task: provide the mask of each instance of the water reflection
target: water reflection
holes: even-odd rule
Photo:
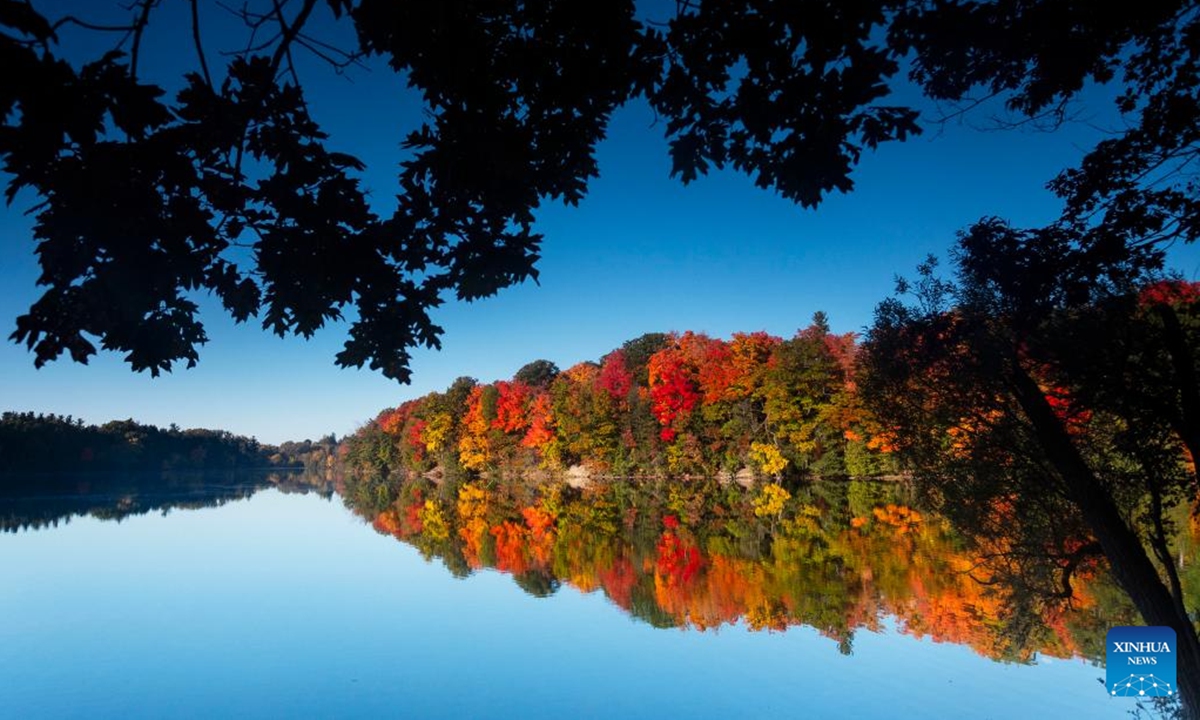
[[[1102,660],[1104,634],[1111,625],[1139,623],[1137,615],[1101,569],[1093,569],[1079,577],[1072,603],[1051,602],[1023,595],[995,579],[945,520],[917,509],[908,490],[900,484],[863,482],[819,483],[798,489],[785,507],[737,486],[695,480],[685,484],[616,483],[580,490],[556,483],[533,488],[516,484],[442,486],[421,480],[405,483],[397,501],[380,512],[364,511],[376,529],[414,546],[428,558],[438,558],[457,576],[487,567],[506,573],[529,594],[545,597],[565,584],[586,593],[601,591],[615,606],[650,625],[708,630],[740,622],[757,631],[782,631],[794,625],[810,625],[850,655],[858,630],[878,631],[893,624],[906,635],[968,646],[987,658],[1028,663],[1038,656]]]
[[[333,479],[301,471],[240,471],[220,472],[151,473],[97,472],[86,473],[6,476],[0,483],[0,532],[14,532],[57,526],[75,517],[90,516],[98,519],[120,521],[128,517],[154,512],[165,514],[177,509],[195,509],[220,506],[226,503],[246,499],[267,488],[276,488],[283,492],[316,492],[328,498],[334,493]]]
[[[783,631],[797,624],[812,627],[850,655],[859,630],[879,632],[892,627],[909,636],[965,646],[990,659],[1026,663],[1040,656],[1102,660],[1104,634],[1111,625],[1140,623],[1136,613],[1102,570],[1094,568],[1079,577],[1072,603],[1050,602],[1027,596],[986,573],[976,554],[944,519],[921,510],[904,484],[877,482],[823,482],[800,487],[783,499],[708,479],[683,483],[617,482],[579,489],[560,483],[434,483],[419,478],[402,484],[398,499],[381,509],[358,507],[347,488],[326,477],[298,472],[157,475],[103,474],[29,478],[23,492],[0,489],[0,529],[8,532],[53,527],[80,515],[115,521],[145,513],[221,506],[271,488],[331,497],[336,491],[377,530],[417,548],[426,559],[438,559],[457,577],[488,568],[507,574],[529,595],[545,598],[566,585],[585,593],[600,592],[616,607],[652,627],[712,630],[739,623],[755,631]],[[1200,583],[1192,558],[1196,544],[1189,542],[1179,558],[1186,583]]]
[[[928,638],[957,639],[938,619],[958,583],[937,577],[943,552],[964,552],[920,510],[897,487],[832,485],[798,489],[781,515],[755,515],[752,493],[733,488],[688,485],[578,491],[568,488],[407,485],[380,522],[406,524],[407,543],[378,535],[339,503],[285,491],[306,489],[299,477],[235,503],[229,488],[262,486],[268,475],[180,484],[172,497],[145,479],[113,489],[104,501],[94,479],[86,501],[104,517],[129,517],[128,511],[223,505],[197,512],[150,513],[121,523],[87,518],[61,523],[84,504],[53,513],[61,527],[1,535],[0,673],[7,681],[0,717],[562,717],[564,707],[577,717],[769,717],[797,712],[816,717],[1125,717],[1130,704],[1112,702],[1095,679],[1104,672],[1080,662],[1000,664]],[[1090,641],[1079,631],[1102,624],[1111,603],[1097,596],[1090,621],[1068,620],[1066,632],[1085,648]],[[659,631],[650,626],[722,628],[722,633]],[[988,613],[969,607],[964,622],[992,619]],[[473,580],[461,583],[423,552]],[[972,629],[979,637],[995,637],[1000,628]],[[837,682],[804,683],[803,678],[828,675]],[[925,642],[895,632],[902,625]]]

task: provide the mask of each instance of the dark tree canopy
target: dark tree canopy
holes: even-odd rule
[[[1025,590],[1032,602],[1072,600],[1074,579],[1103,557],[1148,624],[1173,626],[1178,636],[1179,687],[1191,718],[1200,715],[1200,642],[1194,621],[1197,598],[1181,584],[1172,547],[1181,531],[1178,525],[1200,498],[1200,477],[1193,459],[1200,450],[1200,394],[1196,381],[1200,358],[1200,286],[1139,269],[1139,263],[1098,264],[1085,238],[1057,228],[1023,232],[992,218],[973,226],[959,236],[953,279],[942,278],[932,260],[921,267],[918,280],[900,286],[916,303],[891,299],[881,304],[863,351],[862,389],[865,402],[882,425],[892,430],[901,457],[930,499],[981,545],[981,565]]]
[[[530,386],[539,388],[548,387],[553,380],[559,375],[560,371],[557,365],[551,361],[543,359],[539,359],[526,364],[519,369],[514,376],[514,380],[518,381]]]
[[[970,105],[977,93],[1000,95],[1018,121],[1059,121],[1087,83],[1113,83],[1127,124],[1052,183],[1098,261],[1119,261],[1131,245],[1197,235],[1196,187],[1182,169],[1196,156],[1198,11],[1191,4],[1151,1],[1129,8],[1080,0],[918,3],[897,1],[784,3],[708,0],[648,9],[627,1],[506,0],[423,3],[382,0],[287,0],[230,5],[190,0],[194,60],[184,77],[150,80],[139,62],[143,37],[159,30],[160,0],[134,0],[124,25],[100,26],[35,0],[0,0],[0,147],[10,203],[23,188],[32,193],[43,294],[19,320],[12,338],[31,349],[39,366],[65,354],[82,363],[100,349],[121,352],[134,370],[169,371],[177,361],[193,366],[206,336],[194,297],[208,291],[240,322],[254,317],[273,333],[306,335],[353,310],[339,365],[371,368],[405,381],[413,346],[438,347],[441,330],[429,315],[446,297],[473,300],[536,276],[541,237],[532,229],[536,211],[546,201],[577,203],[599,171],[593,154],[616,107],[643,97],[662,118],[676,175],[685,183],[715,167],[732,167],[788,199],[812,207],[833,191],[847,192],[863,152],[918,132],[918,111],[892,98],[892,90],[913,81],[931,99]],[[396,212],[378,216],[355,176],[363,162],[340,152],[310,114],[292,62],[297,53],[315,53],[339,71],[369,57],[402,74],[423,102],[426,121],[402,141],[413,155],[399,168]],[[221,53],[200,19],[232,11],[246,26],[238,53]],[[111,36],[113,51],[89,57],[59,40],[87,31]],[[323,33],[335,27],[353,27],[351,47],[331,46]]]

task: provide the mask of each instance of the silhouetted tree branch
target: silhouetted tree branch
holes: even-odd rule
[[[848,192],[864,152],[918,133],[918,109],[890,100],[904,73],[934,102],[960,103],[979,96],[1003,100],[1017,125],[1061,115],[1088,83],[1115,85],[1128,128],[1105,139],[1052,184],[1068,205],[1061,222],[1084,234],[1097,262],[1111,263],[1140,244],[1194,239],[1200,225],[1189,166],[1197,151],[1194,32],[1198,10],[1185,2],[1151,2],[1138,10],[1070,3],[840,3],[766,6],[729,0],[679,2],[665,22],[642,22],[632,1],[599,3],[535,2],[400,4],[378,0],[256,0],[216,6],[242,20],[247,35],[213,54],[205,44],[229,41],[203,33],[199,0],[189,0],[196,72],[162,81],[181,90],[170,96],[140,73],[143,33],[154,31],[159,0],[136,0],[130,24],[91,22],[72,14],[50,23],[30,2],[0,0],[0,55],[9,69],[0,93],[6,121],[0,143],[10,202],[20,187],[33,190],[44,294],[19,321],[13,338],[30,346],[38,365],[67,353],[81,362],[99,349],[123,351],[134,369],[167,370],[180,359],[192,364],[206,335],[185,295],[212,291],[238,320],[256,317],[273,332],[308,334],[352,306],[357,312],[338,364],[371,367],[405,380],[412,346],[437,346],[440,331],[429,315],[447,296],[471,301],[537,276],[541,237],[532,230],[536,213],[547,200],[577,204],[599,171],[593,153],[614,110],[636,96],[647,99],[670,143],[672,174],[686,183],[713,168],[732,167],[800,205],[815,206],[831,192]],[[426,122],[402,140],[412,154],[398,176],[398,210],[377,218],[355,178],[363,163],[338,152],[308,112],[292,52],[301,47],[338,72],[372,58],[405,75],[424,102]],[[57,31],[122,32],[115,52],[88,59],[59,44]],[[136,255],[162,253],[158,277],[130,271]],[[356,40],[326,42],[320,29],[352,26]],[[250,261],[226,251],[246,243],[256,251]],[[103,188],[86,203],[80,182]],[[122,224],[109,217],[118,205],[130,220]],[[176,240],[160,237],[170,216]],[[228,62],[223,70],[208,63],[218,54]],[[110,189],[101,178],[128,177]]]

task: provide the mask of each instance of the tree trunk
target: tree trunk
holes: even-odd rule
[[[1156,309],[1164,327],[1164,337],[1171,360],[1175,378],[1174,387],[1179,395],[1179,414],[1172,413],[1172,424],[1191,454],[1193,462],[1193,475],[1197,482],[1197,490],[1200,491],[1200,387],[1194,365],[1194,355],[1190,351],[1179,318],[1174,309],[1166,305],[1159,305]]]
[[[1177,611],[1178,606],[1136,534],[1122,518],[1114,500],[1088,466],[1035,382],[1014,357],[1012,361],[1015,396],[1031,422],[1038,441],[1065,484],[1070,499],[1077,506],[1108,558],[1114,578],[1133,602],[1147,624],[1172,627],[1175,631],[1178,644],[1177,664],[1179,692],[1183,701],[1185,717],[1200,719],[1200,640],[1189,618]]]

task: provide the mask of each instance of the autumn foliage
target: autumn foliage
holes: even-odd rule
[[[1044,605],[1016,619],[1011,586],[995,582],[978,556],[998,549],[967,546],[944,519],[913,507],[901,486],[854,481],[833,505],[828,491],[799,490],[795,496],[773,483],[751,491],[723,495],[713,489],[698,491],[708,509],[690,520],[669,510],[673,501],[651,484],[618,493],[615,484],[582,493],[558,484],[543,486],[533,497],[476,482],[463,484],[450,500],[428,499],[407,509],[401,503],[374,518],[375,529],[417,546],[429,555],[463,559],[469,569],[492,568],[511,575],[528,588],[529,578],[543,579],[530,593],[565,585],[586,593],[602,592],[616,607],[654,624],[706,630],[739,623],[754,631],[782,631],[796,625],[809,625],[845,649],[858,631],[884,631],[888,620],[904,634],[968,646],[985,657],[1026,662],[1037,654],[1056,657],[1103,657],[1102,636],[1110,619],[1127,617],[1131,607],[1099,606],[1113,597],[1105,576],[1092,566],[1080,568],[1071,605]],[[426,522],[405,521],[405,512],[415,512]],[[1021,633],[1007,632],[1007,622],[1019,623]],[[752,543],[734,542],[737,537],[758,539]],[[414,486],[434,491],[424,480]]]
[[[358,450],[350,455],[370,458],[373,468],[383,462],[389,474],[403,476],[439,468],[448,472],[523,474],[536,470],[557,471],[580,465],[600,474],[630,476],[706,475],[747,470],[768,478],[791,474],[868,476],[895,471],[892,442],[857,399],[855,379],[856,340],[854,334],[833,335],[821,315],[789,340],[762,332],[736,333],[729,341],[694,332],[644,336],[604,355],[599,362],[580,362],[559,373],[552,363],[540,360],[538,380],[513,379],[482,384],[465,377],[444,393],[434,393],[385,411],[347,442]],[[375,443],[395,447],[364,447]]]

